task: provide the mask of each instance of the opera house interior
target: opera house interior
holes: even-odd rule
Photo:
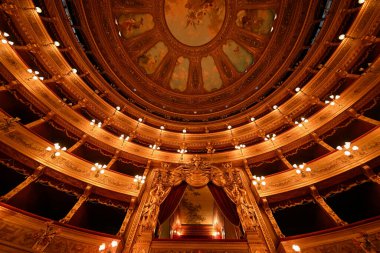
[[[1,0],[0,8],[0,253],[38,252],[55,253],[297,253],[380,252],[380,4],[380,0]]]

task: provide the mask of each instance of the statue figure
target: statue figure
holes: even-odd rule
[[[144,205],[142,213],[141,228],[142,231],[150,230],[154,229],[156,224],[161,203],[163,202],[169,193],[171,189],[171,186],[165,186],[163,182],[161,172],[157,172],[159,173],[155,183],[154,182],[153,187],[151,190],[149,194],[149,198],[146,204]]]
[[[233,172],[229,175],[229,179],[230,186],[223,187],[227,195],[236,205],[237,211],[243,226],[244,230],[256,230],[257,225],[255,212],[253,206],[250,202],[247,196],[247,192],[244,189],[242,185],[241,180],[237,172]]]

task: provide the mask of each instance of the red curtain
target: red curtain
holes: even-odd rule
[[[229,199],[227,195],[224,191],[223,188],[217,186],[212,183],[208,184],[209,189],[213,196],[217,204],[224,215],[233,225],[238,226],[239,226],[240,222],[240,220],[237,212],[236,205]]]
[[[160,206],[160,210],[158,218],[159,224],[163,223],[171,216],[178,206],[182,198],[184,193],[187,186],[187,182],[182,182],[180,185],[173,187],[166,199],[164,201]]]

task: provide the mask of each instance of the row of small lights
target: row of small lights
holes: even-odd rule
[[[337,150],[339,151],[343,151],[344,155],[349,157],[353,157],[353,152],[359,150],[359,146],[353,145],[352,147],[351,142],[344,142],[346,143],[342,146],[337,146]],[[300,164],[294,164],[291,166],[295,169],[296,173],[304,177],[311,174],[312,170],[309,166],[307,166],[305,162]],[[256,186],[259,190],[261,187],[266,185],[265,178],[264,176],[258,176],[254,175],[253,177],[252,184]]]
[[[34,71],[31,69],[27,69],[28,73],[34,74],[32,78],[34,80],[44,80],[45,77],[39,76],[39,71]],[[335,101],[341,97],[338,95],[330,95],[331,102],[330,100],[325,100],[325,104],[335,105]],[[269,140],[273,142],[275,140],[276,134],[267,134],[264,138],[265,141],[269,141]],[[102,125],[101,121],[96,124],[96,122],[94,118],[89,124],[94,127],[91,129],[94,129],[96,125],[100,129]],[[302,117],[301,122],[295,121],[294,123],[300,127],[302,127],[308,120]],[[123,134],[119,138],[123,141],[121,146],[125,145],[123,144],[131,138]],[[148,146],[153,150],[159,150],[161,148],[156,144],[152,144]],[[246,147],[243,143],[238,145],[235,145],[235,149],[241,150]],[[187,149],[181,148],[176,151],[181,154],[187,153]],[[3,38],[2,43],[8,43],[13,45],[14,43]],[[61,44],[57,41],[53,41],[55,42],[51,43],[58,47]],[[117,111],[121,111],[121,107],[117,105],[114,115]],[[42,10],[38,7],[36,7],[36,11],[41,14]],[[9,37],[9,33],[3,32],[4,37]],[[344,33],[338,37],[341,39],[345,39]],[[298,86],[294,91],[298,92],[302,91]],[[277,105],[274,105],[273,108],[275,110],[279,110],[280,111]],[[73,73],[77,73],[77,71],[74,67],[71,71]],[[232,126],[228,124],[228,129],[232,132]],[[160,126],[161,131],[165,129],[164,126]],[[137,119],[141,124],[142,118]],[[184,135],[186,132],[186,128],[183,131]],[[255,120],[252,116],[251,121]]]
[[[330,95],[331,100],[325,100],[326,104],[334,105],[336,100],[341,97],[338,95]],[[5,38],[2,39],[2,43],[5,44],[7,43],[14,46],[14,42],[6,39],[10,35],[6,32],[1,33]],[[265,142],[271,140],[271,141],[275,140],[276,134],[267,134],[264,138]],[[45,78],[39,75],[39,71],[34,71],[34,75],[32,79],[36,80],[38,79],[42,80]],[[302,128],[304,122],[305,123],[309,121],[305,118],[301,118],[301,122],[295,121],[295,124]],[[95,124],[101,129],[102,123],[100,122],[96,123],[94,119],[90,123],[94,130]],[[119,138],[123,141],[122,145],[124,145],[124,142],[129,140],[130,138],[129,136],[125,136],[122,134]],[[152,144],[148,146],[153,150],[159,150],[160,148],[157,144]],[[246,147],[243,143],[239,145],[235,145],[235,149],[240,150]],[[338,36],[339,40],[343,40],[351,37],[344,35],[346,34],[342,34]],[[40,7],[30,8],[34,10],[39,14],[42,13],[42,9]],[[181,154],[187,153],[187,149],[178,149],[177,152]],[[61,45],[58,41],[54,41],[52,44],[58,47]],[[363,4],[366,0],[358,0],[358,4]],[[302,91],[298,86],[294,91],[298,92]],[[275,110],[279,110],[277,105],[274,105],[273,108]],[[121,108],[117,105],[115,112],[120,110]],[[33,73],[33,69],[28,69],[28,73]],[[72,70],[73,73],[77,73],[77,71],[74,67]],[[228,129],[231,131],[232,127],[231,125],[228,125]],[[160,130],[164,130],[164,126],[160,126]],[[139,118],[139,122],[143,122],[141,118]],[[182,133],[186,133],[186,129],[184,129]],[[254,118],[251,118],[251,121],[254,121]]]
[[[336,150],[344,151],[344,155],[351,157],[353,151],[359,150],[359,146],[351,146],[351,142],[345,142],[344,146],[337,146]],[[59,143],[55,143],[53,147],[48,146],[46,149],[48,151],[52,151],[51,158],[55,158],[61,155],[61,151],[65,151],[68,149],[65,147],[61,147]],[[303,164],[293,164],[293,168],[295,169],[297,174],[304,176],[311,173],[311,168],[302,163]],[[98,163],[96,163],[91,167],[91,171],[96,172],[95,177],[99,177],[99,175],[104,174],[107,165]],[[254,175],[253,178],[252,184],[258,187],[259,190],[261,186],[266,186],[265,177],[263,176],[258,176]],[[145,183],[145,176],[135,175],[134,182],[138,183],[138,185]],[[154,150],[160,150],[159,146],[152,146],[151,148]]]

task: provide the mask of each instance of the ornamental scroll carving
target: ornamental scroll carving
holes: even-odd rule
[[[161,168],[155,170],[155,177],[153,181],[148,200],[143,208],[140,225],[140,232],[153,231],[156,225],[160,206],[168,195],[172,187],[178,185],[183,181],[194,187],[201,187],[205,186],[210,182],[223,188],[229,198],[235,203],[240,220],[245,231],[257,231],[257,218],[252,204],[248,197],[243,185],[239,168],[233,168],[231,163],[223,164],[222,168],[217,167],[204,161],[198,156],[194,156],[190,164],[182,165],[174,169],[169,169],[169,164],[163,162]]]

